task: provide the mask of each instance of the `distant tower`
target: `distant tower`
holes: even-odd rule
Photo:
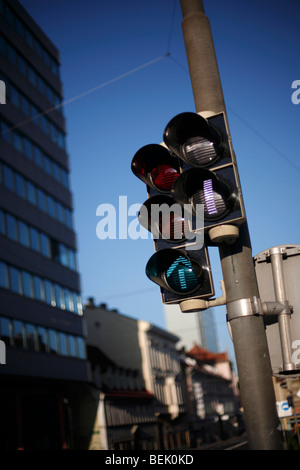
[[[175,334],[181,338],[176,346],[183,347],[187,350],[191,349],[195,343],[210,351],[215,352],[219,352],[217,334],[215,326],[214,315],[214,311],[211,307],[210,309],[193,313],[182,313],[178,305],[164,305],[165,312],[166,326],[167,330]]]

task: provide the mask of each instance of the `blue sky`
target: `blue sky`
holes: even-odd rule
[[[96,226],[100,219],[95,212],[100,204],[113,204],[118,211],[119,196],[127,196],[128,206],[146,200],[145,185],[131,173],[131,160],[137,149],[149,143],[161,143],[164,127],[174,115],[184,111],[195,111],[181,27],[182,18],[179,1],[167,0],[138,1],[134,0],[108,2],[91,0],[20,0],[23,5],[60,50],[64,99],[68,100],[100,85],[99,89],[66,105],[64,111],[67,121],[67,146],[71,164],[71,185],[73,193],[83,300],[93,295],[97,303],[106,302],[109,308],[116,308],[122,313],[165,327],[164,313],[158,288],[145,277],[145,265],[154,251],[152,240],[99,240],[96,235]],[[299,31],[300,3],[289,0],[253,0],[249,2],[213,0],[203,2],[211,25],[227,109],[233,144],[236,153],[254,255],[272,246],[299,243],[299,188],[300,166],[299,136],[300,106],[292,103],[292,82],[300,79],[299,54]],[[224,306],[214,310],[221,351],[232,347],[227,331]],[[217,296],[222,277],[217,249],[209,251]],[[120,79],[116,78],[162,56],[168,51],[172,54]]]

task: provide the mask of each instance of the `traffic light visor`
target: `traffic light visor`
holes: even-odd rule
[[[164,142],[176,155],[187,163],[193,166],[206,167],[214,165],[224,153],[223,139],[221,133],[204,118],[196,113],[188,113],[182,113],[174,117],[167,125],[164,132]]]

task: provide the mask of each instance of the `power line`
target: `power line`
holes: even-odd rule
[[[284,160],[288,163],[295,169],[300,172],[300,167],[298,166],[268,140],[243,118],[236,112],[231,108],[227,106],[228,110],[233,114],[247,127],[258,137]],[[174,63],[188,74],[189,74],[188,70],[181,64],[169,53],[169,57]]]
[[[7,129],[0,134],[1,135],[5,133],[20,127],[42,116],[50,113],[62,107],[67,105],[101,89],[135,73],[152,65],[158,62],[163,59],[169,55],[168,52],[160,56],[139,66],[100,84],[69,99],[64,101],[57,105],[45,110],[44,111],[21,122]]]
[[[173,31],[175,16],[177,1],[178,0],[174,0],[173,6],[173,10],[171,20],[170,28],[167,45],[167,52],[169,52],[171,47],[171,42]]]

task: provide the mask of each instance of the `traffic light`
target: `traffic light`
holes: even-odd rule
[[[147,192],[148,198],[142,206],[139,213],[139,222],[152,233],[156,252],[149,260],[146,267],[146,273],[149,279],[160,286],[163,303],[179,303],[184,300],[194,298],[209,298],[214,295],[214,291],[208,254],[207,249],[203,245],[199,246],[199,239],[193,231],[195,224],[195,216],[188,212],[186,208],[174,200],[171,193],[174,184],[182,172],[182,164],[179,158],[163,145],[157,144],[150,144],[143,147],[134,155],[131,166],[133,173],[147,185]]]
[[[172,187],[171,194],[175,201],[183,205],[190,204],[194,215],[198,204],[204,205],[204,223],[205,241],[207,245],[219,243],[226,240],[238,238],[238,226],[245,221],[245,214],[235,158],[228,136],[225,118],[222,112],[207,119],[198,114],[190,112],[185,112],[174,117],[165,128],[163,139],[165,144],[173,154],[180,159],[182,170]]]

